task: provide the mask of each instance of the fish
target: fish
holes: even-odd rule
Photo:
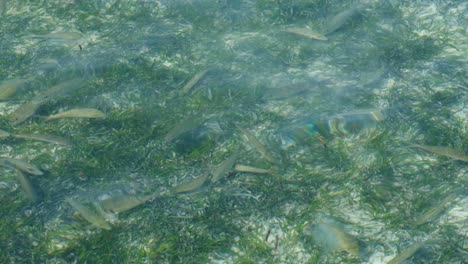
[[[34,165],[22,160],[10,158],[2,157],[0,157],[0,164],[3,163],[3,165],[9,166],[19,170],[28,174],[39,176],[44,174],[43,172]]]
[[[58,60],[50,58],[45,58],[38,60],[38,63],[36,67],[38,70],[45,71],[53,70],[58,68],[61,67],[61,66]]]
[[[35,113],[40,107],[42,105],[48,102],[62,98],[63,98],[69,95],[74,91],[82,87],[85,83],[85,79],[81,78],[76,78],[60,83],[51,87],[45,91],[33,97],[31,101],[26,103],[22,105],[10,114],[9,119],[12,124],[15,125],[19,124],[25,121]]]
[[[35,96],[31,101],[40,104],[44,104],[51,101],[55,101],[66,97],[70,95],[77,90],[84,86],[86,79],[78,77],[64,81],[53,86]]]
[[[202,116],[190,116],[190,117],[183,120],[171,129],[166,135],[163,140],[164,143],[167,144],[171,143],[173,140],[177,138],[183,134],[196,128],[203,123],[203,122],[205,118]]]
[[[0,138],[7,138],[11,136],[12,134],[4,130],[0,129]]]
[[[292,27],[284,30],[284,32],[292,33],[298,35],[306,37],[311,39],[320,40],[321,40],[325,41],[329,39],[325,36],[319,33],[307,28]]]
[[[330,117],[320,123],[317,123],[317,128],[322,134],[339,135],[347,135],[350,133],[355,133],[362,130],[376,127],[377,124],[385,119],[385,117],[381,110],[375,109],[362,109],[360,110],[352,111],[347,113],[343,113],[336,115]]]
[[[196,177],[196,178],[190,180],[177,185],[173,188],[173,193],[179,194],[180,193],[184,193],[193,191],[201,187],[209,178],[209,174],[204,174],[204,175]]]
[[[16,179],[18,180],[19,184],[26,195],[33,203],[35,203],[39,201],[39,197],[37,193],[28,176],[24,174],[19,170],[17,168],[16,173]]]
[[[362,6],[357,6],[343,11],[337,14],[328,20],[325,24],[324,31],[323,29],[323,34],[326,35],[330,34],[336,31],[341,28],[355,18],[360,15],[360,13],[363,8]]]
[[[441,201],[427,211],[416,219],[415,224],[417,226],[433,221],[436,217],[446,210],[449,205],[457,196],[457,194],[453,193],[446,197]]]
[[[468,162],[468,156],[466,155],[462,152],[446,147],[436,146],[422,145],[416,144],[412,144],[411,147],[415,147],[435,154],[445,156],[454,159],[466,162]]]
[[[349,253],[352,255],[358,256],[360,251],[358,242],[355,238],[341,229],[331,224],[324,222],[320,222],[322,223],[317,224],[312,231],[314,241],[324,247],[325,250],[330,251],[344,251]]]
[[[65,199],[74,209],[80,213],[83,218],[96,227],[107,230],[111,230],[111,225],[107,222],[104,216],[97,210],[93,210],[90,208],[84,205],[73,199],[69,198]]]
[[[209,70],[209,68],[208,68],[199,72],[188,81],[181,91],[181,95],[185,95],[204,77]]]
[[[70,146],[73,144],[67,139],[62,137],[51,135],[30,134],[11,134],[14,138],[19,139],[35,140],[40,141],[66,146]]]
[[[40,103],[35,102],[31,101],[26,103],[22,105],[10,114],[8,118],[10,122],[14,125],[18,125],[18,124],[22,123],[28,119],[38,110],[41,105]]]
[[[238,126],[237,125],[238,128],[244,135],[247,139],[250,144],[253,145],[256,150],[267,160],[272,163],[276,163],[276,161],[274,158],[266,148],[265,146],[261,144],[253,134],[246,130]]]
[[[425,243],[423,242],[417,242],[408,247],[407,247],[401,252],[389,261],[387,264],[400,264],[404,262],[406,260],[411,257],[419,250],[423,247]]]
[[[240,148],[238,147],[233,153],[232,155],[217,166],[211,170],[211,182],[216,182],[218,181],[232,168],[240,153]]]
[[[105,118],[106,116],[104,113],[96,109],[92,108],[79,108],[77,109],[73,109],[48,116],[45,120],[48,121],[61,118]]]
[[[6,0],[0,0],[0,17],[2,17],[6,12],[7,7],[6,4]]]
[[[83,37],[83,34],[79,32],[67,31],[57,31],[59,32],[54,32],[46,34],[40,35],[34,35],[28,36],[31,38],[44,39],[57,40],[70,41],[79,39]]]
[[[387,72],[386,71],[385,67],[381,66],[377,69],[373,69],[375,70],[371,72],[364,72],[360,73],[359,79],[357,82],[357,84],[363,86],[367,86],[373,84],[382,79],[383,75]]]
[[[260,174],[270,174],[274,171],[271,169],[265,169],[248,166],[246,165],[236,164],[234,168],[235,171],[242,172],[246,172]]]
[[[313,123],[309,120],[297,122],[287,126],[281,129],[279,135],[279,142],[282,149],[286,150],[294,146],[301,144],[307,144],[311,142],[315,142],[314,138],[316,139],[324,133],[319,130],[321,130],[320,126]]]
[[[110,211],[114,213],[120,213],[131,209],[145,203],[150,200],[156,197],[154,194],[144,196],[140,198],[134,195],[125,193],[120,193],[116,195],[109,195],[99,201],[105,211]]]
[[[5,100],[9,98],[11,96],[15,94],[18,88],[25,84],[28,80],[20,79],[12,79],[2,82],[0,85],[0,100]]]

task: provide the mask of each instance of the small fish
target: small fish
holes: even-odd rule
[[[449,205],[457,196],[454,192],[446,197],[441,201],[416,219],[415,224],[416,225],[418,226],[432,221],[439,215],[444,211],[446,210]]]
[[[13,137],[17,139],[35,140],[40,141],[66,146],[70,146],[73,144],[67,139],[62,137],[50,135],[29,134],[12,134]]]
[[[386,71],[385,67],[381,66],[377,69],[373,69],[375,70],[371,72],[362,72],[359,77],[358,84],[359,85],[363,86],[367,86],[373,84],[379,80],[381,80],[383,75],[387,72]]]
[[[448,157],[453,159],[460,160],[466,162],[468,162],[468,156],[463,153],[450,148],[437,146],[421,145],[417,144],[413,144],[412,147],[415,147],[436,154]]]
[[[388,262],[387,264],[400,264],[404,262],[406,260],[411,257],[419,250],[423,247],[425,243],[423,242],[417,242],[408,247],[405,248],[401,253],[397,255]]]
[[[19,170],[17,168],[16,173],[16,178],[27,197],[34,203],[38,202],[39,201],[39,197],[28,176],[24,174]]]
[[[208,180],[209,176],[208,174],[203,174],[205,175],[199,176],[186,182],[179,184],[173,188],[173,192],[177,194],[180,193],[192,192],[192,191],[196,190],[202,186]]]
[[[266,148],[265,146],[261,144],[253,134],[246,130],[238,126],[238,128],[244,135],[247,139],[250,144],[253,145],[256,150],[267,160],[272,163],[276,163],[275,159],[274,158]]]
[[[55,32],[41,35],[33,35],[29,37],[33,38],[44,39],[57,40],[70,41],[79,39],[83,37],[83,34],[78,32],[61,31],[57,31],[59,32]]]
[[[196,128],[203,123],[203,122],[205,118],[201,116],[191,116],[188,118],[183,120],[171,129],[166,135],[163,140],[165,144],[168,144],[183,134]]]
[[[293,28],[288,28],[284,30],[285,32],[292,33],[294,34],[303,36],[311,39],[320,40],[321,40],[325,41],[329,39],[325,36],[319,33],[307,28],[301,28],[291,27]]]
[[[211,182],[216,182],[219,180],[232,168],[240,153],[240,148],[238,147],[230,157],[225,160],[220,164],[213,169],[211,171]]]
[[[324,125],[317,123],[317,129],[320,130],[322,134],[339,135],[347,135],[350,133],[355,133],[359,131],[371,128],[375,128],[379,122],[383,121],[385,118],[384,114],[378,109],[362,109],[360,110],[352,111],[347,113],[343,113],[336,115],[330,117],[322,123],[326,123]],[[325,126],[325,129],[321,128]],[[328,130],[325,132],[321,131]]]
[[[79,108],[77,109],[73,109],[55,114],[50,116],[46,117],[46,121],[48,121],[61,118],[105,118],[106,116],[104,113],[96,109],[92,108]]]
[[[274,171],[271,169],[265,169],[248,166],[246,165],[236,164],[234,168],[235,171],[242,172],[254,173],[261,174],[270,174]]]
[[[150,195],[144,196],[140,198],[134,195],[123,193],[119,193],[121,194],[108,196],[100,200],[100,203],[105,211],[110,211],[116,213],[120,213],[131,209],[145,203],[151,199],[155,198],[155,195]]]
[[[11,136],[12,134],[6,131],[0,129],[0,138],[7,138]]]
[[[330,251],[338,250],[339,251],[344,251],[356,256],[360,255],[359,254],[359,247],[358,243],[355,238],[341,229],[331,224],[325,222],[321,222],[315,226],[312,232],[314,241],[319,244],[325,247],[325,250]]]
[[[356,17],[360,15],[360,12],[362,8],[362,6],[357,6],[341,12],[334,16],[326,22],[324,29],[324,35],[327,35],[332,33],[343,27],[343,26],[347,24],[351,21]]]
[[[209,70],[209,68],[199,72],[187,82],[187,84],[183,87],[181,91],[181,95],[185,95],[204,77]]]
[[[63,98],[69,95],[74,91],[80,88],[85,84],[85,80],[81,78],[76,78],[58,84],[51,87],[45,91],[33,97],[31,101],[24,104],[17,108],[14,112],[10,114],[9,119],[12,124],[15,125],[19,124],[25,121],[35,113],[40,107],[42,105],[48,102],[62,98]]]
[[[9,115],[9,120],[13,125],[17,125],[25,121],[30,117],[38,110],[41,105],[40,103],[30,101],[22,105],[14,111]]]
[[[0,157],[0,163],[2,163],[7,166],[11,166],[12,167],[28,174],[39,176],[45,174],[34,165],[22,160],[2,157],[1,159]]]
[[[64,81],[53,86],[35,96],[31,101],[41,105],[48,102],[53,101],[64,98],[71,95],[71,94],[79,89],[85,85],[86,79],[80,78],[75,78]]]
[[[2,82],[0,85],[0,100],[4,100],[15,94],[18,88],[25,84],[28,80],[18,79],[12,79]]]
[[[104,230],[109,230],[111,229],[111,225],[107,222],[105,218],[98,210],[94,210],[86,206],[85,206],[77,201],[70,198],[65,199],[74,209],[80,213],[83,218],[93,225],[99,228],[106,229]]]
[[[0,0],[0,17],[2,17],[6,12],[7,7],[6,6],[6,0]]]

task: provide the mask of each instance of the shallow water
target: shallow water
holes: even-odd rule
[[[467,162],[413,148],[413,144],[444,147],[468,154],[467,26],[468,4],[464,1],[359,1],[359,8],[349,16],[342,15],[357,5],[356,1],[249,0],[77,1],[0,1],[0,82],[24,79],[24,84],[0,104],[0,122],[7,133],[60,136],[72,142],[71,147],[5,136],[0,147],[0,157],[24,160],[38,167],[45,175],[27,176],[34,200],[23,191],[13,168],[5,167],[0,178],[0,263],[386,263],[412,245],[418,245],[418,250],[405,258],[415,263],[463,263],[467,257]],[[332,219],[336,227],[358,242],[359,254],[325,248],[309,230],[325,219]],[[73,118],[46,122],[44,117],[77,108],[95,108],[107,115],[104,119]],[[10,121],[11,113],[46,93],[48,97],[21,123]],[[124,191],[123,205],[113,204],[118,210],[101,209],[99,198]],[[84,80],[82,85],[65,93],[52,93],[50,88],[72,79]],[[234,172],[235,163],[275,171],[271,175]],[[210,173],[232,156],[237,160],[214,181]],[[93,211],[93,217],[83,217],[66,200],[75,201]],[[172,192],[176,186],[207,177],[206,181],[183,192]],[[304,28],[309,35],[325,36],[316,39],[286,31]],[[105,229],[87,221],[97,218]],[[246,130],[253,139],[248,140],[238,128]]]

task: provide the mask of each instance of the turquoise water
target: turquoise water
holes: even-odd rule
[[[466,186],[468,178],[466,156],[468,150],[467,109],[468,4],[463,1],[320,1],[291,0],[55,1],[0,1],[0,140],[0,263],[401,263],[393,258],[408,248],[416,249],[406,256],[408,263],[467,263],[467,220],[468,202]],[[45,117],[71,110],[88,108],[100,111],[106,118],[92,116],[83,110],[74,116],[47,121]],[[263,169],[262,174],[245,171],[240,165]],[[427,150],[427,146],[445,148],[441,151]]]

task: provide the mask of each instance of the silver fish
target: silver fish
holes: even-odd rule
[[[43,104],[47,102],[53,101],[64,98],[70,95],[74,92],[81,88],[85,83],[87,79],[79,78],[75,78],[57,84],[42,92],[37,95],[38,96],[33,97],[32,102],[37,102],[35,103]]]
[[[12,134],[6,131],[0,129],[0,138],[7,138],[11,136]]]
[[[105,118],[106,115],[102,112],[96,109],[92,108],[80,108],[76,109],[73,109],[55,114],[50,116],[46,117],[46,121],[62,118]]]
[[[48,102],[66,97],[76,90],[80,88],[85,84],[85,80],[81,78],[76,78],[58,84],[37,95],[33,97],[31,101],[24,104],[17,108],[14,112],[10,114],[9,119],[12,124],[15,125],[19,124],[25,121],[30,117],[38,110],[40,106]]]
[[[173,188],[173,192],[177,194],[180,193],[190,192],[195,190],[199,188],[208,180],[209,176],[208,174],[204,174],[204,175],[197,177],[186,182],[179,184]]]
[[[69,41],[73,41],[79,39],[83,37],[83,34],[78,32],[64,31],[60,31],[58,32],[54,32],[46,34],[40,35],[34,35],[30,36],[31,38],[46,39],[52,40]]]
[[[102,229],[109,230],[111,229],[111,225],[107,222],[105,217],[97,210],[96,209],[94,210],[84,205],[73,199],[69,198],[65,199],[74,209],[80,213],[83,218],[93,225],[97,227]]]
[[[1,159],[0,157],[0,163],[2,163],[7,166],[10,166],[28,174],[35,175],[39,176],[45,174],[34,165],[22,160],[2,157]]]
[[[302,28],[292,27],[284,30],[286,32],[291,33],[302,36],[312,39],[318,40],[322,40],[325,41],[329,39],[325,36],[319,33],[307,28]]]
[[[417,242],[408,247],[407,247],[401,252],[389,261],[387,264],[400,264],[404,262],[406,260],[411,257],[419,250],[423,247],[425,243],[423,242]]]
[[[165,144],[168,144],[178,137],[187,132],[191,130],[196,128],[203,123],[204,119],[204,117],[200,116],[190,116],[190,117],[183,120],[171,129],[166,135],[163,140]]]
[[[271,169],[265,169],[253,167],[245,165],[240,164],[236,164],[234,168],[234,170],[240,172],[244,172],[260,174],[270,174],[275,171]]]
[[[116,195],[109,195],[101,199],[100,203],[105,211],[110,211],[116,213],[118,213],[126,211],[145,203],[150,200],[156,197],[155,195],[147,195],[140,198],[135,195],[130,194],[126,193],[120,193]]]
[[[183,87],[181,91],[181,95],[185,95],[204,77],[209,70],[209,68],[206,69],[199,72],[187,82],[187,84]]]
[[[334,16],[326,22],[325,26],[323,31],[325,36],[326,35],[332,33],[336,31],[342,27],[347,24],[353,19],[359,15],[362,8],[361,6],[357,6],[341,12]]]
[[[2,17],[6,12],[7,7],[6,4],[6,0],[0,0],[0,17]]]
[[[16,178],[27,197],[34,203],[38,202],[39,201],[39,197],[28,176],[24,174],[19,170],[16,170]]]
[[[448,157],[454,159],[463,161],[468,162],[468,156],[463,153],[453,149],[447,147],[433,146],[425,145],[413,144],[412,147],[415,147],[430,152],[440,155]]]
[[[258,140],[253,134],[246,130],[238,126],[237,125],[238,128],[244,135],[250,144],[267,160],[272,163],[276,163],[276,161],[274,158],[266,148],[263,144],[261,144]]]
[[[40,103],[34,102],[31,101],[22,105],[14,111],[9,115],[9,121],[14,125],[20,124],[21,123],[25,121],[34,114],[41,105]]]
[[[0,85],[0,100],[4,100],[16,93],[17,89],[24,85],[28,80],[26,79],[12,79],[2,82]]]
[[[19,139],[34,140],[46,142],[65,146],[70,146],[73,144],[67,139],[62,137],[50,135],[29,134],[12,134],[13,137]]]
[[[225,160],[213,169],[211,171],[211,182],[216,182],[219,180],[232,168],[240,153],[240,148],[238,147],[230,157]]]
[[[445,211],[451,202],[456,199],[457,195],[458,194],[452,193],[446,197],[441,201],[427,211],[416,219],[415,224],[416,225],[418,226],[432,221],[439,215],[444,211]]]

